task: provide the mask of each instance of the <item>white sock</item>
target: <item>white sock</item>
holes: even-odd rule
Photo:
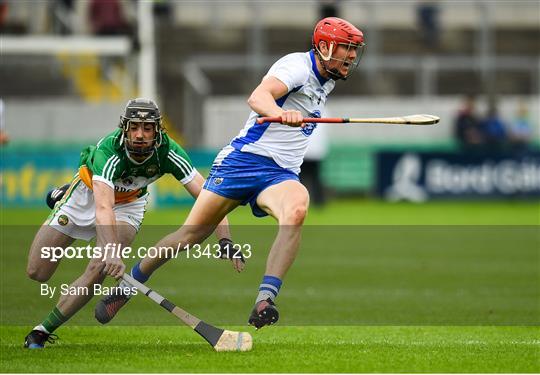
[[[258,302],[267,300],[269,297],[273,302],[276,296],[270,292],[268,291],[259,291],[257,298],[255,303],[259,303]]]
[[[34,330],[38,330],[45,333],[49,334],[51,333],[47,331],[44,326],[40,324],[40,325],[37,326],[32,329]]]

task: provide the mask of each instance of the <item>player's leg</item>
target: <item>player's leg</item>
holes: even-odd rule
[[[42,251],[45,247],[52,251],[52,248],[64,248],[70,245],[74,242],[73,238],[57,230],[52,225],[44,224],[39,229],[35,236],[29,252],[27,267],[26,271],[29,278],[36,281],[43,282],[47,281],[54,273],[59,264],[60,259],[54,261],[49,257],[43,257],[43,255],[47,255]]]
[[[42,282],[47,281],[55,271],[59,263],[59,259],[55,262],[49,257],[42,257],[44,247],[63,249],[72,244],[75,236],[71,234],[75,225],[68,215],[71,215],[73,207],[77,205],[80,192],[77,190],[81,180],[76,176],[66,190],[67,194],[62,194],[63,198],[59,201],[60,203],[54,205],[54,209],[45,223],[41,226],[32,243],[29,253],[27,268],[27,274],[31,279]],[[61,324],[64,320],[63,314],[55,308],[42,323],[37,326],[26,336],[24,346],[28,348],[42,348],[46,342],[53,342],[55,337],[52,332],[47,330],[44,326],[50,322],[53,324]]]
[[[88,293],[84,293],[80,295],[72,295],[61,296],[59,301],[57,307],[63,314],[68,319],[83,307],[94,295],[94,286],[102,284],[105,278],[103,272],[104,264],[102,259],[91,259],[83,274],[69,286],[77,288],[72,290],[88,290]],[[135,238],[137,232],[136,228],[125,222],[117,222],[116,226],[118,238],[122,247],[129,246]]]
[[[218,224],[222,221],[225,216],[240,204],[239,201],[226,198],[203,188],[183,225],[176,231],[166,236],[157,243],[155,247],[182,249],[187,246],[201,243],[213,233]],[[140,271],[149,277],[154,271],[169,260],[171,258],[153,258],[145,257],[140,263]]]
[[[71,317],[84,306],[87,302],[91,300],[94,295],[94,285],[101,285],[106,276],[102,273],[104,265],[103,260],[97,258],[91,260],[82,275],[69,286],[71,287],[80,288],[80,290],[88,289],[89,293],[72,296],[69,295],[60,297],[60,299],[57,306],[59,310],[63,312],[64,316],[69,319]],[[116,225],[118,237],[122,247],[129,246],[133,241],[137,232],[136,228],[124,222],[117,222]],[[105,246],[103,244],[99,246]]]
[[[105,276],[102,272],[104,265],[101,258],[91,259],[83,274],[68,286],[70,289],[78,292],[73,294],[61,295],[57,304],[41,324],[35,327],[25,340],[25,347],[34,348],[42,348],[53,332],[66,322],[91,300],[94,295],[94,285],[102,285]],[[121,222],[117,222],[117,228],[118,238],[122,246],[129,246],[135,237],[137,229],[127,223]]]
[[[83,184],[80,179],[76,176],[60,202],[56,204],[44,227],[43,231],[48,231],[52,228],[70,238],[77,238],[89,241],[95,234],[94,224],[95,220],[95,209],[92,191]],[[103,267],[99,259],[92,259],[83,275],[74,282],[71,286],[83,286],[88,287],[88,293],[79,293],[73,296],[61,296],[60,302],[46,317],[42,323],[35,327],[33,331],[26,337],[25,346],[32,348],[40,348],[50,339],[52,332],[65,322],[86,303],[93,293],[93,283],[101,281],[92,276],[99,268]],[[41,247],[46,246],[43,241],[34,241],[31,260],[40,256],[39,252]],[[39,238],[48,238],[46,232]],[[29,267],[29,274],[36,272]],[[39,275],[43,279],[51,275]],[[130,238],[122,240],[130,242]],[[61,245],[67,246],[67,242]],[[30,262],[31,267],[34,262]]]
[[[27,268],[27,274],[31,279],[42,282],[47,281],[55,271],[60,261],[54,261],[50,258],[43,258],[43,249],[57,247],[62,249],[72,244],[76,236],[73,234],[77,226],[72,217],[80,216],[81,206],[85,204],[88,199],[84,195],[81,184],[80,178],[76,175],[70,184],[62,187],[62,198],[51,212],[45,223],[41,226],[33,240],[29,253]]]
[[[32,279],[41,282],[47,281],[54,273],[61,259],[54,261],[49,258],[42,258],[42,249],[45,247],[55,247],[64,248],[72,244],[74,239],[46,224],[40,227],[37,233],[30,248],[27,267],[27,275]],[[42,323],[37,326],[26,336],[24,346],[28,348],[42,348],[46,342],[53,342],[56,337],[42,325],[49,321],[62,321],[61,313],[57,315],[54,309]]]
[[[301,235],[301,228],[308,210],[309,202],[309,195],[306,188],[299,182],[295,180],[287,180],[278,184],[268,187],[259,194],[256,201],[258,206],[277,220],[279,224],[279,231],[268,255],[265,274],[259,288],[259,292],[256,301],[255,306],[249,319],[249,323],[259,328],[265,325],[275,323],[279,317],[274,302],[281,287],[283,279],[296,257],[299,247]]]
[[[278,234],[272,246],[267,260],[266,273],[280,278],[284,277],[287,271],[294,261],[299,247],[301,231],[301,227],[307,214],[309,203],[309,195],[306,188],[300,183],[294,180],[288,180],[269,187],[259,194],[257,201],[258,206],[276,219],[280,227]]]

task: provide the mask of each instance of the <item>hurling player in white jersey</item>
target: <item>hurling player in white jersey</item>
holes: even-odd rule
[[[317,23],[312,38],[313,48],[310,52],[292,53],[282,58],[275,63],[249,97],[248,104],[252,110],[244,129],[217,155],[203,190],[197,199],[184,225],[178,230],[162,239],[156,246],[168,246],[189,245],[202,242],[218,224],[225,215],[240,205],[250,204],[255,216],[272,215],[279,223],[279,231],[269,253],[265,271],[254,306],[248,321],[257,328],[275,323],[279,317],[274,301],[278,294],[284,277],[295,259],[299,246],[301,228],[307,213],[309,202],[308,190],[299,182],[298,176],[310,136],[316,129],[316,124],[302,124],[303,117],[321,117],[328,96],[338,80],[343,80],[350,76],[357,66],[364,47],[363,33],[350,23],[339,18],[332,17],[323,19]],[[139,265],[145,281],[166,259],[144,258]],[[257,124],[256,119],[262,116],[281,117],[283,124],[271,123]]]

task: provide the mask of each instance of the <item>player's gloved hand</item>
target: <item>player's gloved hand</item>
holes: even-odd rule
[[[227,259],[231,260],[234,268],[237,272],[241,272],[245,266],[245,259],[238,245],[235,249],[233,241],[227,238],[223,238],[219,240],[219,257],[222,259]]]

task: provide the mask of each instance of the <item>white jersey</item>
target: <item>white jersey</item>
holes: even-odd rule
[[[303,128],[274,123],[257,124],[256,120],[259,116],[256,112],[252,111],[244,127],[236,138],[232,140],[231,144],[223,149],[216,159],[218,165],[228,153],[235,149],[272,158],[278,165],[298,174],[308,145],[309,136],[313,133],[317,125],[312,123]],[[282,97],[276,100],[276,104],[287,110],[299,110],[304,117],[323,117],[327,96],[333,89],[336,83],[331,79],[326,79],[319,74],[316,64],[316,57],[313,51],[302,53],[292,53],[281,58],[271,67],[266,76],[272,76],[283,82],[288,87],[288,93]]]

